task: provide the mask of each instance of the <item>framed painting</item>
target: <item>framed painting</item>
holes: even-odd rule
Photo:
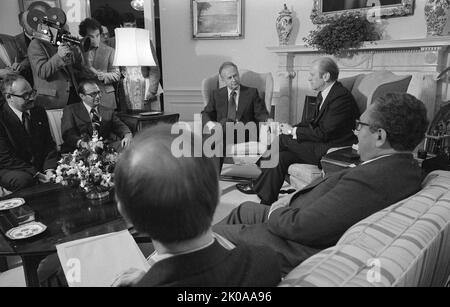
[[[194,39],[234,39],[243,38],[244,19],[244,0],[191,0],[192,27]]]
[[[313,9],[311,15],[312,23],[319,24],[328,23],[341,14],[345,12],[351,11],[383,17],[392,17],[412,15],[414,11],[414,0],[314,0]]]
[[[21,12],[25,11],[29,9],[31,5],[39,7],[47,7],[45,8],[52,7],[56,7],[61,8],[61,1],[59,0],[38,0],[40,1],[34,0],[19,0],[19,7]]]

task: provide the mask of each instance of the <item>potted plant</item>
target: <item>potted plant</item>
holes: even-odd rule
[[[320,51],[329,54],[337,56],[342,56],[342,53],[350,49],[358,49],[366,42],[372,42],[380,39],[381,35],[377,28],[376,23],[368,21],[367,18],[359,13],[352,12],[348,12],[341,15],[328,24],[324,25],[320,25],[314,30],[310,31],[309,35],[303,39],[308,46],[314,47]]]

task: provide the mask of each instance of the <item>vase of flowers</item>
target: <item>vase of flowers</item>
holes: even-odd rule
[[[58,163],[56,173],[53,178],[54,182],[67,186],[71,186],[79,188],[85,193],[87,199],[92,200],[108,200],[110,196],[110,192],[114,186],[114,171],[118,155],[113,149],[105,145],[102,139],[98,137],[98,133],[94,130],[92,138],[85,147],[77,149],[72,153],[64,156]]]
[[[426,20],[427,30],[427,36],[437,36],[442,35],[445,26],[449,15],[450,4],[450,0],[427,0],[424,10]]]

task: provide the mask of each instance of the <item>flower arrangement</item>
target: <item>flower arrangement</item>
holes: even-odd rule
[[[326,25],[317,27],[317,29],[310,31],[309,35],[303,39],[308,46],[315,47],[320,51],[329,54],[337,56],[342,56],[343,51],[360,48],[364,42],[379,40],[381,36],[375,24],[368,21],[366,17],[357,12],[346,12],[341,15]]]
[[[64,156],[58,163],[56,173],[53,178],[54,182],[68,186],[79,186],[88,195],[102,194],[111,190],[114,186],[114,170],[119,155],[111,148],[105,145],[102,138],[99,138],[95,130],[92,139],[88,142],[86,147],[76,150],[71,154]]]

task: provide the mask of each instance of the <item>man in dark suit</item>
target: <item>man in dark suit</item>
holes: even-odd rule
[[[278,166],[271,168],[262,168],[262,173],[254,183],[246,184],[238,184],[236,188],[245,193],[257,193],[263,203],[269,205],[278,199],[278,195],[290,165],[295,163],[318,164],[322,156],[332,147],[350,146],[357,141],[352,131],[355,119],[359,118],[359,111],[356,103],[350,92],[337,81],[339,74],[339,69],[336,63],[330,58],[325,57],[318,60],[313,63],[308,80],[312,89],[319,92],[317,100],[317,105],[314,119],[292,126],[285,124],[281,125],[281,134],[278,141],[279,147]]]
[[[91,49],[84,53],[82,74],[83,78],[97,80],[103,96],[101,104],[106,107],[114,110],[117,108],[116,99],[116,88],[121,76],[119,68],[113,66],[114,56],[114,49],[101,42],[102,28],[101,24],[93,18],[87,18],[79,24],[79,34],[83,37],[89,37],[91,42]]]
[[[349,227],[363,219],[421,190],[421,171],[411,152],[423,139],[427,126],[426,109],[422,102],[408,94],[387,94],[368,107],[357,123],[355,130],[358,140],[360,158],[363,162],[361,165],[328,175],[324,178],[316,181],[291,196],[280,199],[270,207],[250,202],[242,204],[220,223],[215,226],[214,230],[236,244],[249,242],[272,247],[277,252],[282,263],[282,269],[285,274],[314,253],[334,245]]]
[[[11,74],[6,77],[2,86],[2,91],[5,95],[6,101],[0,108],[0,185],[10,191],[17,191],[35,184],[36,179],[46,183],[50,178],[52,169],[56,168],[57,158],[57,153],[56,146],[51,136],[49,125],[46,113],[44,109],[34,105],[35,92],[24,78],[16,74]]]
[[[70,152],[81,146],[86,147],[89,140],[92,136],[95,129],[98,133],[98,135],[104,139],[107,143],[118,151],[129,145],[132,138],[132,134],[127,125],[118,118],[113,109],[107,108],[101,105],[102,94],[95,80],[85,80],[80,82],[78,91],[80,95],[82,102],[75,104],[69,105],[64,108],[61,123],[62,136],[64,143],[62,147],[62,152]],[[114,136],[119,137],[119,141],[115,139]]]
[[[149,236],[152,240],[155,251],[150,258],[151,267],[149,272],[130,272],[117,284],[124,285],[123,280],[134,280],[135,285],[141,286],[205,287],[210,286],[231,287],[248,286],[276,286],[281,278],[275,253],[266,247],[247,245],[236,247],[226,240],[214,234],[210,228],[219,199],[219,190],[218,175],[215,164],[211,159],[204,157],[194,157],[195,149],[178,159],[172,150],[172,143],[182,135],[171,134],[171,125],[160,125],[139,135],[122,155],[115,172],[116,196],[119,210],[126,220],[133,224],[138,232]],[[190,134],[185,140],[188,142],[201,137]],[[130,278],[130,274],[138,279]]]
[[[223,154],[226,155],[226,146],[231,144],[226,144],[226,127],[227,123],[234,124],[239,122],[245,124],[251,122],[255,123],[257,128],[259,123],[266,122],[269,118],[269,114],[264,102],[260,97],[256,88],[251,88],[241,84],[237,66],[233,63],[229,62],[224,62],[219,69],[219,75],[226,86],[213,91],[208,103],[202,112],[202,124],[210,131],[220,128],[223,133]],[[253,134],[245,137],[245,141],[249,141],[250,138],[257,139],[258,133]],[[223,157],[220,160],[220,168],[222,167],[223,161]],[[233,143],[236,143],[236,132]]]
[[[37,39],[33,39],[28,48],[28,56],[31,66],[33,74],[34,84],[37,91],[36,104],[43,107],[47,110],[64,108],[67,104],[76,103],[80,101],[77,91],[78,86],[77,79],[81,69],[81,52],[76,48],[72,48],[65,44],[61,44],[58,48],[49,43]]]

